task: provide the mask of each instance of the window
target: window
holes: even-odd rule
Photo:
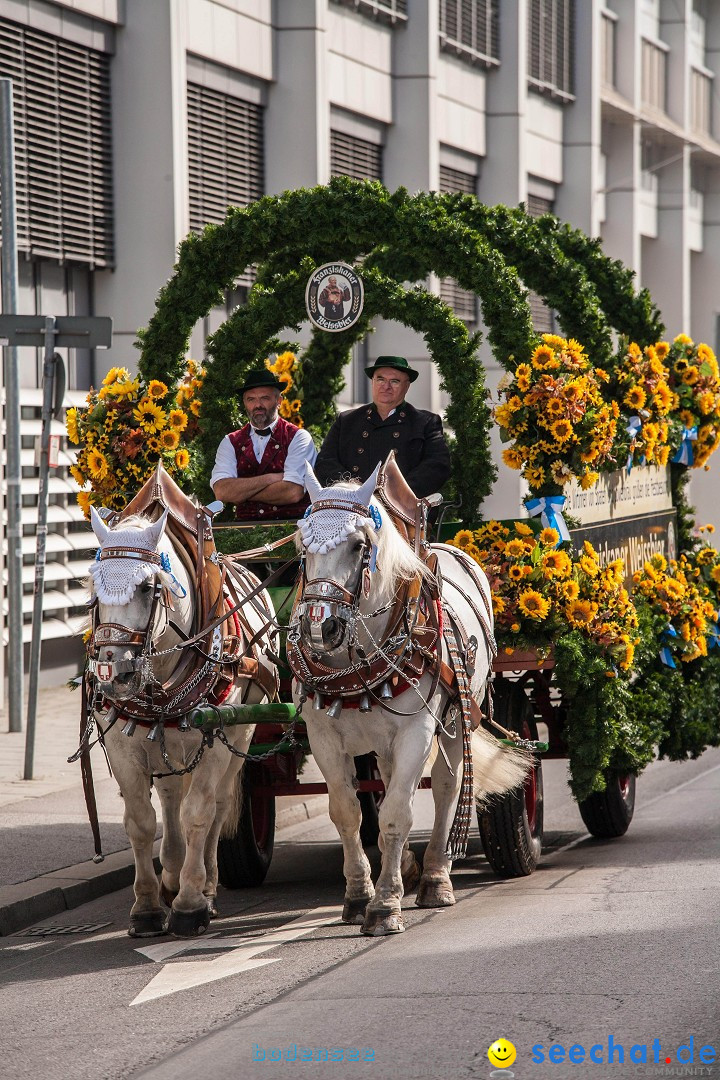
[[[691,127],[693,131],[704,134],[711,134],[711,110],[713,81],[711,76],[691,67]]]
[[[18,249],[30,256],[99,267],[111,267],[114,257],[109,57],[101,52],[0,19],[0,76],[12,78],[15,122],[17,228]]]
[[[358,137],[331,129],[330,137],[330,170],[332,176],[344,175],[356,179],[371,179],[382,180],[382,145]]]
[[[607,87],[615,87],[616,80],[615,71],[615,38],[616,20],[612,13],[603,10],[601,14],[601,76],[602,84]]]
[[[554,332],[554,322],[553,313],[538,294],[530,291],[528,298],[532,320],[535,330],[541,334]],[[532,194],[528,194],[526,205],[526,210],[529,216],[535,218],[547,213],[553,213],[553,201],[547,198]]]
[[[528,74],[530,87],[562,101],[572,101],[574,52],[573,46],[574,28],[574,0],[528,0]]]
[[[461,288],[453,278],[445,278],[440,281],[440,297],[451,308],[458,317],[471,326],[477,322],[477,298],[473,292]],[[475,196],[477,189],[477,178],[476,174],[441,164],[440,169],[440,192],[447,193],[470,194]]]
[[[191,229],[199,231],[207,224],[223,222],[229,206],[246,206],[264,194],[263,110],[261,106],[204,86],[188,83],[189,184]]]
[[[440,48],[472,63],[479,63],[489,66],[499,61],[499,0],[440,0]]]
[[[666,103],[666,49],[646,39],[642,39],[642,79],[641,96],[642,104],[664,112]]]
[[[408,0],[332,0],[337,5],[351,8],[368,17],[393,24],[400,21],[407,21]]]

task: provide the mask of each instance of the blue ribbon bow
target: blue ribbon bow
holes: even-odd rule
[[[668,645],[663,645],[660,650],[660,658],[663,664],[675,670],[676,666],[670,649]],[[670,623],[660,635],[661,641],[666,639],[671,640],[678,637],[676,629]]]
[[[697,426],[684,427],[682,441],[679,448],[672,459],[672,463],[678,463],[689,466],[693,466],[694,458],[692,443],[698,439],[698,431]]]
[[[526,500],[525,505],[530,517],[540,516],[543,526],[555,529],[559,535],[558,546],[571,538],[562,513],[566,502],[566,497],[561,495],[555,495]]]
[[[635,440],[642,427],[642,419],[638,416],[632,416],[629,420],[626,429],[627,434],[630,435],[632,441]],[[633,450],[631,449],[629,453],[626,468],[627,473],[629,474],[633,465]]]

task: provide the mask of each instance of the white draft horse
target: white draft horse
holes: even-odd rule
[[[227,703],[257,703],[276,694],[276,671],[261,653],[269,643],[267,624],[275,615],[268,593],[262,590],[241,610],[241,621],[221,619],[230,606],[226,595],[213,605],[220,617],[204,618],[205,633],[197,634],[198,562],[194,564],[167,528],[168,510],[155,522],[133,514],[109,528],[92,509],[92,526],[100,546],[90,574],[94,613],[88,665],[91,708],[119,717],[104,734],[104,744],[125,804],[124,825],[135,856],[134,904],[130,916],[129,935],[143,938],[167,932],[184,938],[203,933],[217,912],[217,842],[224,824],[234,828],[243,760],[219,742],[203,747],[202,732],[190,728],[186,718],[192,707],[221,698]],[[150,795],[153,781],[162,806],[161,883],[155,873],[152,853],[157,819]],[[247,752],[254,727],[240,724],[227,730],[226,740],[239,751]],[[261,584],[253,574],[235,570],[248,595]],[[255,634],[258,644],[247,657],[248,640]],[[220,584],[217,555],[213,559],[216,583]],[[171,907],[167,920],[160,898]],[[200,511],[196,520],[206,522]]]
[[[448,845],[463,778],[463,732],[457,692],[437,678],[438,663],[454,666],[439,620],[433,616],[437,582],[442,580],[440,602],[446,629],[451,621],[462,643],[462,666],[467,666],[469,695],[479,704],[485,696],[494,649],[490,593],[486,577],[469,556],[447,545],[431,545],[438,558],[435,574],[397,530],[385,506],[374,496],[379,466],[363,486],[342,483],[323,489],[309,466],[305,478],[312,504],[299,529],[304,571],[288,635],[288,660],[293,670],[295,703],[311,700],[304,712],[312,752],[328,785],[330,814],[343,842],[346,885],[343,921],[362,924],[362,933],[372,935],[402,932],[401,896],[421,876],[408,842],[415,794],[437,732],[440,748],[430,773],[436,813],[415,903],[424,908],[454,905]],[[470,736],[476,798],[512,790],[523,782],[530,760],[524,751],[504,746],[488,732],[478,727]],[[375,888],[360,839],[361,809],[356,795],[354,758],[374,750],[386,792],[379,810],[381,871]]]

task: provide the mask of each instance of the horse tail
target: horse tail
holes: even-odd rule
[[[521,786],[532,765],[532,755],[526,750],[506,746],[490,733],[481,727],[472,732],[471,741],[473,765],[474,790],[476,801],[483,805],[489,796],[509,792]]]
[[[231,838],[236,835],[242,802],[242,789],[243,771],[242,769],[237,772],[228,802],[228,807],[226,815],[220,831],[220,838]]]

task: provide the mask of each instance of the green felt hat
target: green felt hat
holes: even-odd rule
[[[284,390],[284,386],[272,372],[265,368],[261,369],[254,369],[247,372],[244,383],[240,389],[238,394],[242,395],[249,390],[262,387],[271,387],[276,389],[281,392]]]
[[[410,367],[406,358],[398,356],[379,356],[373,365],[365,368],[366,374],[370,379],[378,368],[393,368],[407,374],[411,383],[417,379],[419,372]]]

